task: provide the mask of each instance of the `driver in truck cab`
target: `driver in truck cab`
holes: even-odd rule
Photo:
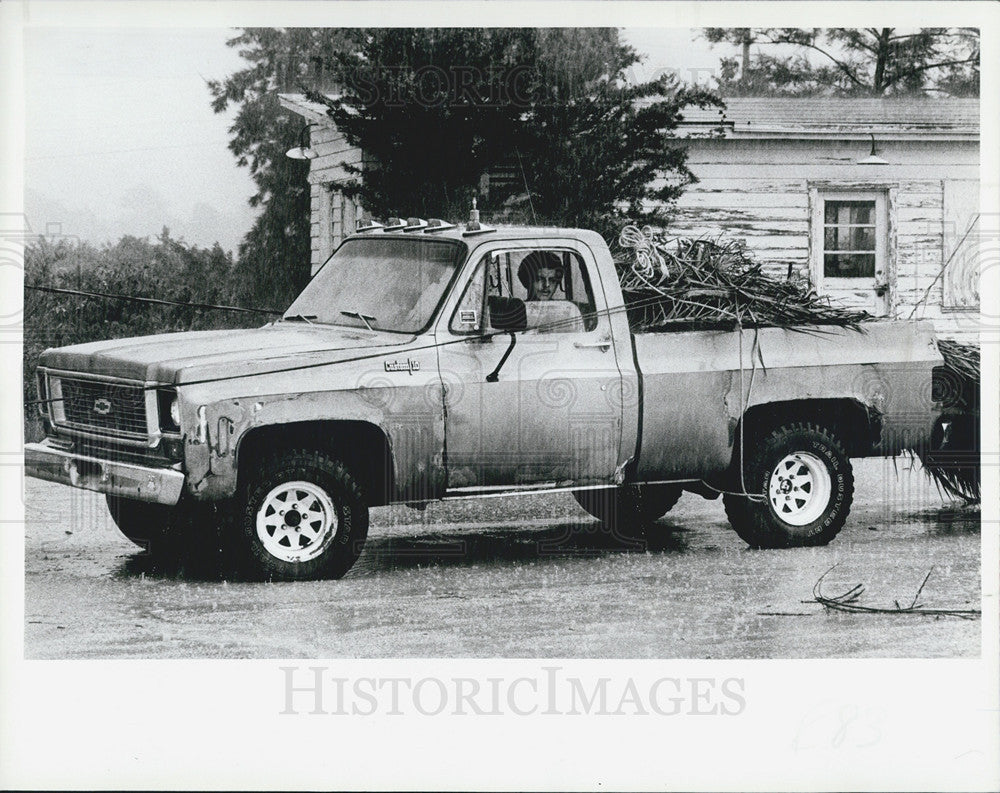
[[[525,305],[528,328],[536,328],[541,333],[558,332],[581,332],[585,329],[579,307],[568,300],[565,284],[567,276],[566,269],[559,254],[552,251],[535,251],[527,255],[518,268],[518,279],[528,292]]]
[[[528,293],[527,301],[548,301],[562,298],[557,297],[557,292],[562,291],[565,296],[563,284],[565,272],[561,259],[556,253],[547,251],[535,251],[528,255],[522,262],[518,270],[518,278]]]

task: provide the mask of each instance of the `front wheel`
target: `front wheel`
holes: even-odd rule
[[[850,461],[836,435],[825,427],[797,422],[774,430],[748,456],[744,464],[746,490],[755,498],[727,494],[724,499],[727,516],[738,535],[753,548],[780,548],[827,545],[845,525],[853,497],[854,481]]]
[[[244,489],[238,519],[246,559],[252,572],[265,578],[292,580],[342,577],[358,558],[367,535],[368,510],[362,491],[350,472],[342,463],[320,452],[303,450],[294,450],[276,454],[263,462],[260,470],[251,475]]]

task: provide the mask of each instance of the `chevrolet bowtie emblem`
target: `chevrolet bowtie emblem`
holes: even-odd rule
[[[112,404],[110,400],[105,398],[99,398],[94,401],[93,410],[96,414],[104,416],[109,414],[112,409]]]
[[[420,361],[413,359],[409,359],[403,362],[393,361],[384,361],[385,372],[407,372],[411,374],[415,371],[420,371]]]

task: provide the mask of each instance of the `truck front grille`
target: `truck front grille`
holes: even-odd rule
[[[60,375],[56,380],[62,398],[61,411],[57,410],[55,423],[82,429],[88,429],[107,434],[123,435],[135,438],[146,438],[148,434],[146,410],[146,395],[142,385],[65,377]]]

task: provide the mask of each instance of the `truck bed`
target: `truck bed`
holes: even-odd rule
[[[698,478],[722,471],[729,465],[737,422],[743,410],[751,406],[808,399],[852,399],[882,414],[886,431],[877,454],[893,454],[928,435],[936,413],[930,390],[932,369],[942,363],[929,322],[878,321],[864,324],[862,332],[829,325],[792,329],[774,328],[638,333],[633,335],[640,398],[638,402],[640,424],[636,474],[639,481]]]

